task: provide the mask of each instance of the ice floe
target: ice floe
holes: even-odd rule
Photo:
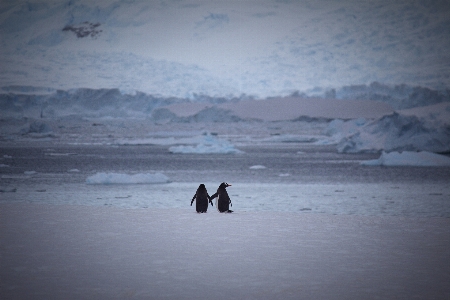
[[[381,155],[378,159],[365,161],[361,162],[362,165],[371,166],[439,166],[450,166],[450,157],[443,155],[438,154],[425,151],[417,152],[404,151],[402,152],[392,152],[388,153],[383,151]]]
[[[266,169],[266,166],[262,165],[254,165],[252,166],[248,169],[257,170]]]
[[[86,184],[102,184],[106,185],[115,184],[143,184],[162,183],[166,183],[170,182],[169,178],[165,175],[161,173],[141,173],[132,175],[119,173],[105,173],[101,172],[88,177],[86,180]]]

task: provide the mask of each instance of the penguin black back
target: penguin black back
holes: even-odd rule
[[[227,187],[232,186],[224,181],[223,183],[221,183],[215,194],[211,196],[211,200],[217,197],[216,204],[216,206],[219,212],[226,212],[230,213],[233,211],[228,209],[230,205],[232,206],[230,197],[229,196],[226,189]]]
[[[208,208],[208,202],[212,203],[211,199],[204,184],[200,184],[194,196],[191,201],[191,207],[193,202],[196,198],[196,211],[199,213],[206,213]]]

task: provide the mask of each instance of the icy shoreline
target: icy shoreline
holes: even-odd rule
[[[198,214],[191,210],[169,209],[142,209],[134,210],[106,207],[23,204],[0,204],[0,223],[3,230],[0,246],[1,278],[0,293],[3,299],[24,298],[38,298],[155,299],[296,299],[303,298],[339,299],[412,298],[443,299],[450,295],[448,266],[450,243],[448,236],[450,222],[448,218],[419,218],[346,216],[269,212],[240,213],[227,215],[215,213]]]

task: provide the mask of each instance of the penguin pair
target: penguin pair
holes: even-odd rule
[[[234,212],[229,209],[230,204],[232,206],[231,200],[226,190],[227,186],[232,186],[224,182],[220,184],[220,185],[216,193],[211,196],[210,197],[208,193],[204,184],[200,184],[194,196],[191,201],[191,207],[195,199],[197,200],[196,205],[196,211],[199,213],[206,213],[208,206],[208,201],[213,207],[212,199],[217,198],[216,202],[216,206],[219,212],[223,213],[224,212],[229,213]]]

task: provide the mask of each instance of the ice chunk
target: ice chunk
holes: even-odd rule
[[[356,133],[342,138],[338,145],[338,152],[356,153],[361,152],[396,151],[417,151],[446,152],[450,151],[450,126],[430,117],[426,118],[418,118],[418,116],[395,113],[383,117],[372,122],[358,129]]]
[[[266,169],[266,167],[262,165],[255,165],[253,166],[252,166],[249,168],[253,170]]]
[[[142,173],[131,175],[119,173],[96,173],[96,174],[87,178],[86,181],[87,184],[139,184],[164,183],[170,182],[169,178],[165,175],[161,173]]]
[[[187,154],[191,153],[198,154],[232,154],[241,153],[243,152],[235,148],[233,144],[226,140],[218,138],[210,134],[203,135],[203,140],[198,144],[194,146],[190,145],[171,146],[168,150],[173,153],[180,153]]]
[[[405,152],[392,152],[390,153],[382,152],[381,156],[378,159],[365,161],[361,162],[362,165],[371,166],[450,166],[450,157],[425,151],[417,152],[403,151]]]

